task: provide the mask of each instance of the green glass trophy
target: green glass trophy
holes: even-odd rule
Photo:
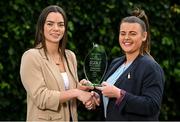
[[[86,56],[84,62],[83,69],[86,79],[90,81],[93,84],[88,84],[88,86],[100,87],[101,85],[100,86],[101,81],[102,81],[107,69],[108,63],[107,57],[104,47],[102,45],[94,44],[93,43],[93,47]]]

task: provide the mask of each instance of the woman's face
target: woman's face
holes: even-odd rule
[[[119,41],[121,47],[127,55],[128,54],[132,54],[136,53],[136,54],[138,53],[139,54],[142,43],[142,42],[146,40],[147,32],[143,32],[141,27],[140,24],[136,23],[129,23],[125,22],[120,25]]]
[[[61,14],[57,12],[50,12],[47,17],[44,25],[44,31],[45,41],[53,43],[59,43],[59,42],[62,38],[64,34],[65,30],[64,18],[63,18],[62,14]]]

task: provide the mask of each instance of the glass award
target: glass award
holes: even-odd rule
[[[89,86],[99,87],[101,86],[100,84],[106,72],[108,64],[107,56],[104,48],[102,45],[94,44],[93,43],[93,47],[86,56],[84,62],[83,69],[86,79],[90,81],[92,84],[87,85]]]

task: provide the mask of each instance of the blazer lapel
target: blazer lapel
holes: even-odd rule
[[[132,75],[132,71],[137,64],[138,64],[138,60],[143,56],[140,55],[136,57],[136,58],[132,63],[122,74],[117,80],[114,85],[117,86],[121,84],[125,79],[129,79],[133,77]],[[119,81],[120,81],[120,82],[119,83]]]
[[[65,90],[63,79],[60,74],[60,72],[58,68],[48,55],[47,54],[48,58],[47,60],[47,57],[45,55],[44,50],[42,49],[38,50],[40,51],[40,53],[42,56],[45,62],[45,63],[53,75],[55,79],[57,82],[56,82],[59,88],[59,89],[64,90]]]
[[[107,80],[108,77],[113,74],[118,67],[124,62],[125,58],[124,56],[123,58],[122,58],[115,62],[115,64],[111,67],[110,67],[108,72],[107,73],[104,78],[104,80]]]

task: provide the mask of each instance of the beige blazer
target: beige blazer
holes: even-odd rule
[[[70,105],[71,114],[74,121],[77,121],[77,111],[76,100],[74,99],[70,101],[68,106],[68,102],[64,103],[60,103],[61,91],[65,90],[64,82],[59,70],[59,69],[53,61],[48,57],[48,59],[47,59],[43,50],[44,49],[30,49],[24,53],[21,60],[20,73],[22,83],[27,93],[27,121],[41,121],[45,120],[64,121],[69,121],[70,115],[69,111],[69,107]],[[76,88],[77,86],[78,81],[77,70],[77,63],[76,58],[73,52],[69,50],[65,50],[69,64],[70,69],[72,72],[74,77],[74,79],[70,73],[66,63],[65,59],[63,60],[65,65],[65,69],[67,73],[70,84],[70,89]]]

